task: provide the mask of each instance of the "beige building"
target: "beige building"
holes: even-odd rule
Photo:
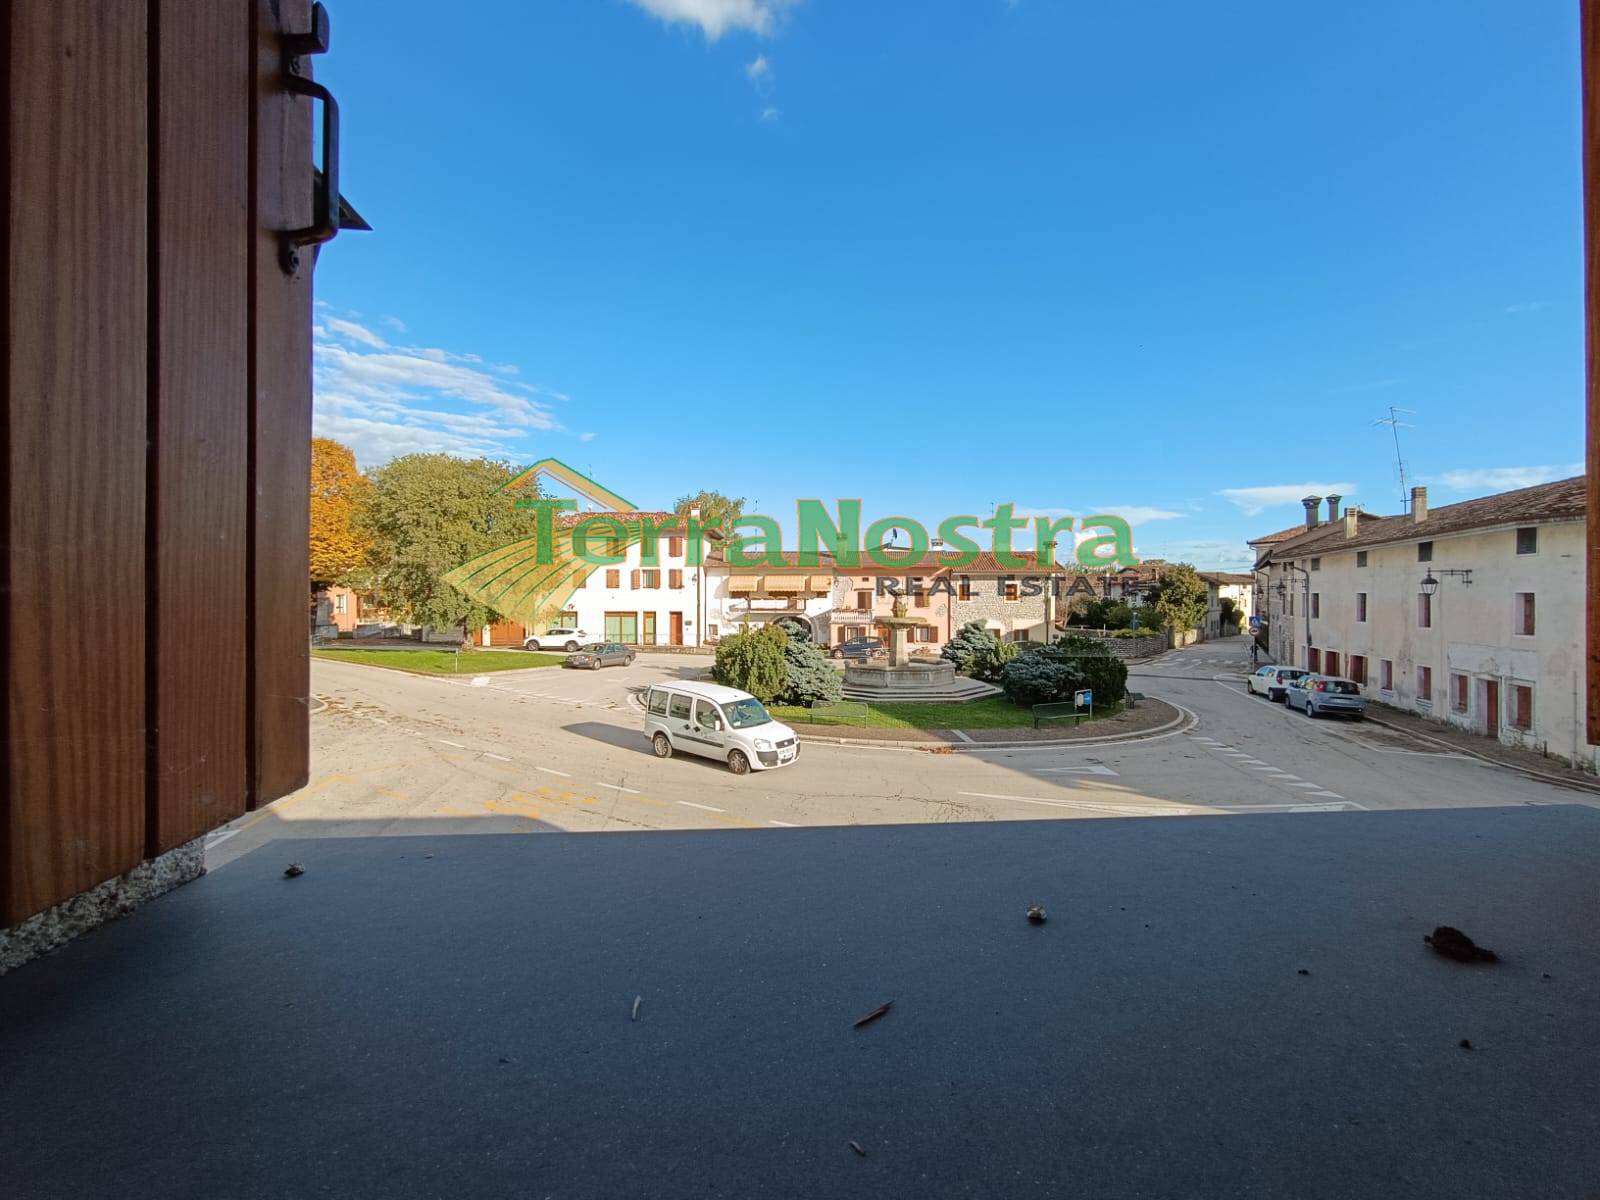
[[[1429,510],[1426,488],[1413,488],[1412,513],[1382,518],[1348,509],[1337,521],[1319,521],[1317,496],[1306,499],[1307,529],[1264,548],[1257,573],[1270,625],[1270,650],[1276,660],[1355,680],[1369,698],[1421,713],[1505,742],[1554,754],[1594,770],[1597,751],[1584,738],[1585,480],[1579,477]]]

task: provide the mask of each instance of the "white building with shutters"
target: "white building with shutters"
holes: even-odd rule
[[[1383,518],[1350,510],[1332,520],[1320,520],[1316,497],[1306,498],[1307,529],[1271,545],[1257,564],[1270,627],[1270,646],[1275,660],[1354,680],[1367,696],[1500,741],[1561,757],[1591,770],[1597,766],[1597,748],[1586,743],[1584,706],[1586,481],[1579,477],[1431,509],[1425,488],[1414,488],[1410,513]]]

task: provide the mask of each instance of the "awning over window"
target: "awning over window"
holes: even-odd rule
[[[806,585],[806,578],[802,576],[769,575],[765,579],[765,588],[770,593],[796,593],[807,590]]]
[[[832,581],[830,576],[825,574],[813,575],[810,578],[810,590],[817,592],[827,592],[831,589]]]
[[[752,592],[758,590],[759,578],[754,576],[732,576],[729,581],[729,592]]]

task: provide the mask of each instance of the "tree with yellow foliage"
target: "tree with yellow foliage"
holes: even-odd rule
[[[371,485],[358,468],[351,448],[332,440],[318,437],[312,440],[310,509],[310,575],[312,583],[318,585],[347,583],[352,574],[365,565],[371,543],[369,538],[352,519]]]

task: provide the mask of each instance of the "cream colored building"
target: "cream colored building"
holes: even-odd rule
[[[1412,513],[1381,518],[1347,509],[1339,520],[1319,522],[1316,497],[1307,498],[1308,529],[1267,548],[1258,564],[1274,659],[1357,681],[1367,696],[1506,742],[1543,751],[1595,770],[1598,752],[1584,737],[1585,479],[1579,477],[1429,510],[1425,488],[1413,488]]]

